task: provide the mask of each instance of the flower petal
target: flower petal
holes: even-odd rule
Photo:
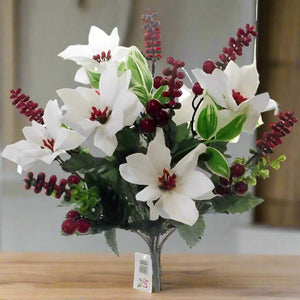
[[[156,131],[156,135],[154,139],[149,143],[147,154],[155,169],[158,173],[162,173],[164,168],[168,169],[170,168],[171,158],[170,149],[165,146],[164,134],[162,129],[159,127]]]
[[[158,219],[159,217],[159,212],[154,205],[152,201],[148,201],[147,204],[150,210],[150,214],[149,219],[153,221]]]
[[[55,139],[59,130],[61,127],[61,125],[62,113],[58,105],[57,100],[56,100],[51,101],[50,99],[46,105],[43,118],[44,119],[44,123],[50,136]]]
[[[158,185],[158,176],[147,156],[141,153],[136,153],[126,157],[127,163],[120,165],[119,170],[122,177],[127,181],[131,183],[142,185],[151,185],[153,186]]]
[[[69,130],[65,128],[61,127],[57,135],[57,137],[55,141],[55,150],[57,149],[66,150],[70,150],[75,148],[82,144],[85,140],[86,138],[82,136],[76,132],[72,130]]]
[[[87,75],[86,70],[85,71],[84,67],[82,67],[78,69],[75,75],[75,76],[74,80],[81,83],[85,84],[89,84],[89,79]]]
[[[148,186],[146,187],[138,193],[136,195],[136,200],[145,202],[149,201],[153,201],[158,199],[162,194],[163,193],[161,189],[156,185],[157,186]]]
[[[215,187],[214,185],[207,175],[199,171],[193,171],[188,173],[184,176],[180,178],[177,182],[176,188],[176,192],[187,195],[188,196],[193,199],[202,199],[198,197],[200,197],[212,191]]]
[[[206,145],[202,144],[199,144],[196,148],[183,157],[176,165],[172,170],[176,175],[180,177],[184,177],[188,172],[190,172],[196,168],[199,155],[205,152],[206,150]]]
[[[92,58],[93,54],[93,53],[88,45],[70,45],[72,46],[68,46],[65,50],[57,55],[65,59],[69,59],[75,61],[76,63],[77,59],[77,58],[84,57],[88,57]]]
[[[174,193],[165,192],[160,199],[156,202],[155,207],[163,218],[175,220],[191,226],[197,221],[199,214],[194,201],[189,198],[188,196]]]
[[[95,134],[94,139],[94,144],[96,147],[101,149],[106,155],[111,156],[115,150],[118,144],[117,139],[115,135],[109,136],[107,134],[104,128],[102,127],[98,127]]]

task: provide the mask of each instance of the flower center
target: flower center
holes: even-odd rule
[[[54,151],[54,143],[55,143],[54,139],[50,139],[48,138],[47,140],[43,139],[42,142],[43,142],[43,146],[40,146],[42,150],[43,149],[47,148],[50,149],[53,153]]]
[[[164,167],[163,171],[163,175],[160,177],[158,179],[160,183],[159,187],[162,189],[169,190],[171,190],[176,187],[176,174],[174,173],[171,175]]]
[[[95,121],[95,120],[101,123],[101,124],[105,124],[109,118],[112,112],[112,110],[108,110],[108,107],[107,107],[102,111],[93,106],[92,109],[90,119],[91,121]]]
[[[241,92],[236,92],[233,88],[232,93],[232,95],[238,105],[247,100],[248,98],[243,97],[240,93]]]
[[[93,56],[93,59],[99,63],[107,61],[111,59],[111,50],[108,50],[106,54],[105,51],[102,51],[101,54],[97,54]]]

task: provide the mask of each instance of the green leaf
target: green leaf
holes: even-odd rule
[[[163,104],[164,104],[168,103],[170,99],[168,97],[164,97],[160,94],[167,89],[167,86],[162,86],[158,88],[153,96],[153,98],[159,101]]]
[[[99,87],[99,83],[101,74],[96,73],[86,70],[88,78],[89,78],[90,83],[93,88],[98,89]]]
[[[148,101],[152,98],[150,93],[146,90],[144,86],[140,85],[135,85],[130,88],[130,89],[139,99],[141,103],[145,106]]]
[[[152,89],[153,82],[152,75],[148,68],[148,65],[146,60],[141,53],[135,46],[133,50],[129,53],[129,55],[127,63],[127,68],[131,70],[131,78],[130,87],[137,86],[143,86],[148,93],[150,93]]]
[[[282,162],[286,160],[286,156],[284,155],[280,155],[277,159],[269,162],[269,164],[272,168],[276,170],[280,169],[280,162]]]
[[[221,141],[229,141],[236,137],[241,133],[242,129],[243,126],[247,118],[247,115],[245,114],[241,114],[243,115],[240,115],[235,118],[224,127],[219,130],[216,135],[216,140]]]
[[[205,164],[208,169],[213,173],[217,175],[222,177],[229,178],[230,174],[230,169],[227,161],[223,154],[217,150],[211,147],[207,147],[205,155],[206,161],[205,159]]]
[[[221,213],[242,213],[252,209],[263,202],[264,200],[261,198],[259,198],[250,193],[246,193],[248,194],[242,196],[240,195],[232,194],[234,195],[226,195],[222,197],[216,197],[211,200],[211,202],[216,212]]]
[[[176,226],[178,231],[180,235],[185,241],[190,248],[191,248],[196,245],[199,241],[204,232],[205,226],[204,220],[203,219],[201,215],[200,215],[198,219],[194,225],[192,226],[180,223]]]
[[[189,139],[189,128],[187,123],[185,123],[178,125],[176,128],[176,134],[175,139],[177,143],[181,143],[184,140]]]
[[[84,152],[73,154],[72,154],[71,158],[63,163],[63,168],[67,169],[71,172],[89,173],[93,173],[97,174],[106,172],[106,171],[111,169],[113,165],[113,160],[110,158],[96,158],[89,154]]]
[[[257,183],[257,181],[255,177],[254,176],[251,176],[244,178],[244,180],[247,184],[251,186],[255,186]]]
[[[108,245],[114,253],[118,256],[119,256],[118,245],[117,246],[116,235],[116,230],[114,229],[110,229],[112,230],[105,231],[104,234],[106,241]]]
[[[216,130],[218,122],[218,118],[214,107],[212,104],[208,104],[200,113],[197,122],[197,131],[201,137],[207,140],[211,138],[214,134]]]

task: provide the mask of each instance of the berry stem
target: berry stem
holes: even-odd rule
[[[198,96],[199,95],[195,95],[193,100],[192,101],[192,106],[194,110],[190,124],[190,126],[193,137],[197,135],[197,134],[193,127],[195,119],[196,113],[199,107],[203,100],[203,98],[201,98],[197,104],[198,105],[195,105],[195,101]]]

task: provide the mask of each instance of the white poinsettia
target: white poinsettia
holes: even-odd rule
[[[40,124],[35,121],[32,122],[32,126],[24,127],[23,132],[26,139],[10,145],[6,146],[2,153],[2,156],[20,165],[25,170],[29,169],[40,160],[48,164],[49,164],[59,155],[64,153],[68,150],[74,149],[84,142],[85,138],[76,132],[72,130],[62,127],[62,113],[58,105],[57,100],[53,100],[48,102],[45,109],[43,118],[44,120],[44,125]]]
[[[243,127],[243,131],[252,132],[256,127],[261,117],[261,113],[267,111],[274,109],[276,114],[278,111],[278,106],[276,102],[270,98],[268,93],[266,93],[255,95],[259,84],[259,75],[256,68],[256,64],[248,65],[240,67],[234,62],[230,61],[223,72],[216,68],[211,74],[207,74],[200,69],[194,69],[192,72],[204,90],[204,95],[207,94],[219,105],[224,108],[218,112],[219,120],[224,124],[228,123],[237,116],[243,114],[247,114],[247,119]]]
[[[170,151],[166,146],[162,129],[158,129],[154,140],[149,143],[147,154],[137,153],[127,156],[126,159],[127,163],[120,165],[120,174],[128,182],[140,185],[146,185],[146,187],[136,195],[136,200],[146,202],[150,209],[150,219],[155,220],[160,216],[167,219],[172,219],[191,226],[197,221],[199,214],[194,200],[204,200],[212,197],[214,186],[210,179],[200,171],[196,171],[197,161],[199,155],[205,152],[206,146],[202,143],[178,162],[175,167],[171,168],[171,156]]]
[[[119,46],[119,40],[118,29],[116,28],[113,29],[110,35],[108,35],[102,30],[96,26],[92,26],[89,33],[88,45],[72,45],[68,47],[57,55],[65,59],[69,59],[75,61],[77,64],[82,66],[77,72],[75,76],[75,80],[81,83],[88,84],[89,80],[86,71],[87,70],[100,74],[106,69],[106,65],[113,61],[119,61],[123,58],[129,54],[130,48],[123,47]]]
[[[107,65],[107,70],[101,75],[101,79],[99,85],[99,90],[87,88],[79,87],[75,89],[63,89],[56,91],[65,104],[64,108],[66,111],[64,122],[84,136],[88,136],[95,131],[94,141],[94,145],[104,151],[105,154],[111,156],[117,146],[117,142],[116,133],[126,126],[132,125],[142,110],[143,106],[137,97],[129,88],[131,72],[126,70],[119,78],[116,64]]]

